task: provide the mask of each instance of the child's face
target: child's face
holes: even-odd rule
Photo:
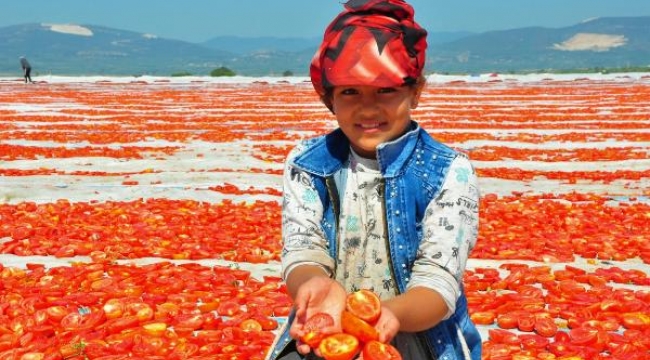
[[[396,139],[405,133],[410,123],[410,111],[416,107],[419,99],[421,87],[416,87],[405,86],[384,88],[365,86],[338,86],[333,89],[332,102],[333,110],[335,114],[340,128],[348,138],[354,151],[365,158],[376,158],[376,149],[379,144]]]

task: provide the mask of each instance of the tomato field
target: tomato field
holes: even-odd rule
[[[28,86],[15,79],[0,79],[0,359],[263,359],[291,306],[279,273],[282,178],[283,159],[299,140],[335,129],[335,121],[306,81],[294,79],[114,78],[56,78]],[[633,74],[616,76],[458,77],[432,76],[413,117],[437,139],[469,154],[480,177],[481,197],[479,240],[470,257],[464,280],[472,319],[478,324],[484,341],[483,359],[650,359],[650,75]]]

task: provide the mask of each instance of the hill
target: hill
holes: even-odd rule
[[[431,46],[428,58],[428,68],[443,72],[510,72],[594,68],[615,68],[650,65],[650,16],[644,17],[617,17],[592,19],[572,26],[555,29],[536,27],[487,32],[463,38],[452,42]]]
[[[205,73],[217,67],[222,66],[233,57],[232,53],[221,51],[182,41],[159,38],[153,35],[90,25],[36,24],[26,24],[0,28],[0,73],[9,73],[16,74],[19,55],[26,55],[33,67],[35,72],[62,75],[88,75],[92,74],[111,75],[136,75],[140,74],[169,75],[174,72],[185,71]]]
[[[34,74],[79,75],[136,75],[145,74],[166,76],[182,72],[205,75],[217,67],[226,66],[241,75],[255,76],[276,75],[289,71],[297,75],[307,75],[309,62],[319,43],[319,38],[284,38],[262,37],[257,38],[217,37],[203,43],[192,43],[145,34],[91,25],[55,24],[24,24],[0,28],[0,75],[20,75],[18,56],[26,55],[34,67]],[[433,33],[429,35],[427,71],[445,73],[512,72],[550,71],[589,68],[614,68],[650,65],[650,16],[597,18],[563,28],[531,27],[479,33]]]

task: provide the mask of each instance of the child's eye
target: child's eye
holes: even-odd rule
[[[394,87],[388,87],[386,88],[380,88],[378,91],[378,93],[382,94],[387,93],[391,93],[397,91]]]
[[[349,95],[358,94],[358,91],[356,89],[352,88],[345,88],[340,91],[340,94],[345,95]]]

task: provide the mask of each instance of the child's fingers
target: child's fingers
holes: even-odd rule
[[[307,345],[298,341],[296,343],[296,350],[301,354],[305,355],[311,352],[311,348]]]

